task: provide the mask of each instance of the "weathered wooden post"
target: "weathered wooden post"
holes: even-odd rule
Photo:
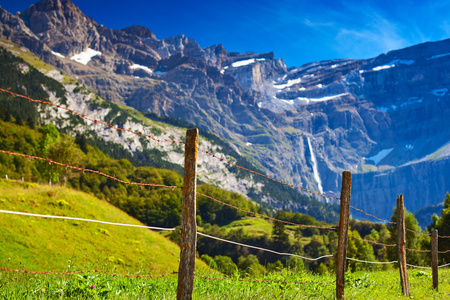
[[[432,258],[432,270],[433,284],[433,288],[435,288],[437,292],[438,290],[438,230],[432,230],[431,246]]]
[[[405,220],[405,216],[403,195],[399,195],[397,199],[397,222],[398,258],[402,290],[405,296],[409,296],[410,291],[409,290],[409,283],[407,271],[406,258],[406,239]]]
[[[193,291],[195,264],[196,255],[197,235],[196,212],[196,180],[198,148],[198,129],[187,130],[186,136],[185,153],[185,168],[183,192],[182,213],[181,250],[178,276],[177,299],[187,300],[191,300]]]
[[[337,261],[336,284],[336,299],[344,299],[345,277],[345,272],[347,251],[348,237],[349,215],[350,202],[351,190],[351,172],[347,171],[344,171],[342,177],[341,199],[340,206],[340,215],[339,230],[338,234],[339,236],[337,254]]]

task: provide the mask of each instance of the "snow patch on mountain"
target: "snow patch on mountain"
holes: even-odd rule
[[[52,54],[56,56],[61,58],[65,58],[65,56],[57,52],[51,51]]]
[[[380,152],[375,155],[368,158],[365,158],[365,160],[369,160],[373,161],[376,166],[378,165],[381,160],[382,160],[390,153],[395,149],[393,148],[389,148],[391,149],[384,149],[380,151]]]
[[[382,65],[372,68],[373,71],[378,71],[388,69],[396,66],[400,64],[406,65],[410,65],[416,62],[413,60],[404,60],[396,59],[398,60],[394,60],[387,64],[383,65]]]
[[[73,55],[70,59],[79,63],[86,65],[91,61],[93,57],[98,55],[102,55],[102,52],[94,50],[95,49],[88,48],[87,50],[82,52],[78,54]]]
[[[446,88],[442,88],[440,89],[436,89],[431,91],[430,93],[436,96],[441,97],[445,95],[448,91],[448,89]]]
[[[256,62],[257,61],[263,61],[266,59],[264,58],[256,58],[258,59],[253,58],[251,59],[244,60],[240,61],[237,61],[231,64],[231,66],[235,68],[244,66],[252,64]]]
[[[443,54],[435,55],[428,58],[426,59],[428,60],[435,59],[443,57],[448,56],[450,55],[450,53],[445,53]]]
[[[274,88],[278,89],[279,90],[286,89],[284,88],[290,87],[301,82],[301,78],[297,78],[297,79],[288,80],[288,82],[284,84],[274,84]]]
[[[323,102],[331,100],[338,99],[350,94],[348,93],[342,93],[335,95],[330,95],[322,97],[315,98],[299,97],[292,99],[284,99],[273,96],[272,99],[266,100],[267,101],[258,102],[257,105],[260,108],[264,108],[272,111],[278,113],[282,112],[286,110],[291,110],[293,106],[298,106],[312,104],[320,102]]]
[[[153,71],[149,68],[145,66],[137,64],[134,64],[130,66],[130,69],[136,70],[137,69],[141,69],[146,71],[150,73],[153,73]]]

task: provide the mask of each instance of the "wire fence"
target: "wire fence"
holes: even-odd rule
[[[87,172],[97,174],[101,176],[106,177],[112,180],[123,183],[129,185],[145,186],[154,187],[171,188],[169,189],[181,188],[177,186],[170,186],[158,184],[150,183],[134,182],[126,181],[119,179],[114,176],[109,175],[100,171],[78,167],[63,163],[57,162],[53,160],[46,158],[39,157],[31,155],[18,153],[4,150],[0,150],[0,152],[8,155],[19,156],[29,159],[39,160],[48,162],[49,164],[53,164],[58,165],[62,167],[71,169],[83,172]]]
[[[377,242],[370,240],[360,238],[351,233],[348,234],[351,236],[351,237],[360,241],[366,242],[377,245],[381,246],[390,247],[394,247],[398,245],[394,244],[389,244],[378,242]]]
[[[337,228],[335,227],[331,227],[314,225],[300,224],[287,221],[278,219],[261,214],[258,213],[245,210],[238,207],[219,200],[205,194],[197,192],[197,195],[199,195],[207,198],[211,200],[230,207],[243,212],[247,214],[250,214],[263,218],[277,222],[282,223],[289,225],[292,225],[307,228],[312,228],[330,230],[334,230]]]
[[[179,273],[176,272],[167,273],[161,274],[122,274],[112,273],[101,270],[89,270],[67,271],[63,272],[51,271],[36,271],[17,269],[13,269],[4,267],[0,267],[0,270],[3,271],[18,273],[31,274],[57,275],[70,275],[77,274],[94,273],[98,273],[115,277],[163,277],[171,275],[175,275]]]
[[[95,124],[101,124],[116,130],[135,134],[146,137],[154,141],[161,143],[166,142],[171,143],[186,144],[185,142],[172,139],[158,139],[151,135],[129,129],[120,128],[109,123],[91,118],[84,114],[75,111],[66,107],[43,100],[37,100],[0,88],[0,92],[6,93],[12,96],[19,97],[35,103],[43,104],[55,107],[69,112]],[[0,149],[0,153],[23,157],[30,159],[43,161],[69,169],[96,174],[127,185],[133,185],[176,189],[181,187],[150,183],[134,182],[119,179],[115,177],[97,170],[88,169],[54,161],[50,159]],[[166,228],[132,224],[124,224],[97,220],[60,216],[44,215],[31,213],[0,210],[0,213],[23,216],[47,218],[71,220],[106,224],[110,225],[134,227],[144,228],[154,230],[164,230],[171,231],[178,230],[175,228]],[[227,159],[219,156],[209,151],[198,149],[198,151],[206,154],[216,159],[240,169],[253,174],[307,193],[328,199],[343,201],[341,198],[329,196],[306,189],[296,185],[287,183],[269,176],[238,165]],[[221,204],[251,215],[272,221],[305,228],[313,228],[327,230],[336,230],[337,226],[324,226],[304,224],[299,224],[271,217],[258,213],[245,210],[210,196],[203,193],[196,193],[197,195],[202,196]],[[284,256],[292,256],[311,261],[334,257],[334,254],[323,255],[315,258],[307,257],[301,255],[289,253],[285,253],[232,241],[199,232],[196,232],[197,235],[227,243]],[[176,274],[176,272],[154,275],[150,274],[146,275],[125,275],[109,273],[97,270],[87,271],[59,272],[44,272],[10,269],[0,266],[0,270],[20,273],[64,275],[82,273],[101,273],[112,276],[131,277],[158,277]],[[392,261],[386,262],[374,261],[345,257],[345,260],[371,264],[387,264],[402,263],[399,261]],[[399,223],[385,220],[356,207],[352,206],[349,207],[381,222],[393,225],[398,225]],[[350,231],[349,235],[353,238],[365,242],[384,247],[394,247],[398,244],[388,244],[360,238],[354,235]],[[227,278],[217,278],[194,275],[203,279],[227,280],[256,281],[263,282],[279,282],[276,280],[250,280]],[[433,250],[413,249],[405,248],[405,250],[422,253],[431,253]],[[418,232],[409,228],[405,228],[406,231],[423,236],[431,236],[431,234]],[[332,284],[337,282],[310,282],[292,281],[292,282],[304,284],[310,283],[321,284]],[[416,268],[431,269],[430,267],[405,264],[409,267]],[[445,254],[450,252],[450,249],[445,251],[437,251],[438,254]],[[450,264],[445,264],[437,267],[442,268],[450,265]],[[392,284],[399,284],[397,283],[383,283],[375,285]],[[437,236],[440,238],[450,238],[450,236]],[[427,283],[410,283],[413,284],[429,284]]]
[[[60,105],[43,100],[36,100],[24,95],[18,94],[2,88],[0,88],[0,92],[6,93],[12,96],[18,97],[29,101],[35,103],[43,104],[55,107],[69,112],[78,116],[95,124],[101,124],[103,125],[119,131],[132,133],[149,138],[157,142],[165,142],[172,143],[185,144],[185,142],[177,140],[169,139],[158,139],[153,136],[139,131],[135,131],[128,129],[120,128],[110,123],[95,119],[90,118],[84,114]],[[238,165],[225,158],[219,156],[209,151],[200,149],[198,151],[211,156],[219,160],[227,163],[235,167],[246,171],[261,177],[263,177],[275,182],[306,192],[310,194],[319,196],[328,199],[341,200],[337,197],[328,196],[291,184],[285,182],[271,177],[267,175],[260,173]]]

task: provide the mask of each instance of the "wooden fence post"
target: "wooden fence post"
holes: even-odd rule
[[[438,290],[438,230],[432,230],[431,246],[432,254],[432,268],[433,284],[433,288],[435,288],[437,292]]]
[[[409,296],[410,291],[409,290],[409,283],[407,271],[406,258],[406,239],[405,220],[405,216],[403,195],[399,195],[397,199],[397,232],[398,258],[402,290],[405,296]]]
[[[347,171],[344,171],[342,177],[342,184],[341,195],[340,210],[339,235],[338,239],[337,260],[336,285],[336,299],[344,299],[345,276],[345,272],[347,251],[348,237],[349,215],[350,202],[351,190],[351,172]]]
[[[185,153],[185,168],[183,192],[182,213],[181,248],[178,278],[177,299],[189,300],[192,299],[195,266],[197,239],[196,208],[196,192],[198,144],[198,129],[187,130],[186,136]]]

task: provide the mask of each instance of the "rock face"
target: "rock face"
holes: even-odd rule
[[[27,47],[43,59],[84,83],[108,100],[128,105],[142,111],[184,119],[230,140],[242,153],[276,177],[315,191],[323,190],[328,195],[339,195],[341,171],[348,170],[354,173],[352,203],[386,219],[390,217],[397,193],[405,195],[407,209],[414,212],[424,206],[441,202],[450,184],[447,168],[449,153],[446,146],[450,139],[450,130],[446,124],[450,116],[450,40],[423,44],[383,54],[368,60],[333,60],[311,63],[295,68],[286,68],[283,60],[274,58],[274,53],[230,53],[221,45],[201,48],[196,41],[182,35],[158,40],[149,29],[141,26],[134,26],[120,30],[109,29],[88,18],[70,1],[42,0],[16,16],[0,9],[0,37],[8,39]]]

